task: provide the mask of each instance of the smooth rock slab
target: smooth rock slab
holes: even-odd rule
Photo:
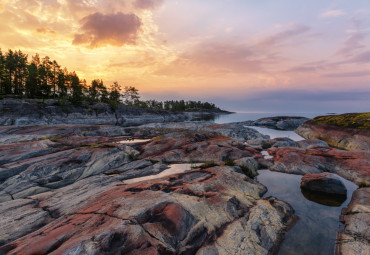
[[[307,174],[302,177],[301,182],[300,184],[301,188],[315,192],[317,192],[336,195],[345,195],[347,194],[347,190],[345,186],[340,179],[332,174],[328,173],[321,173],[317,174]]]
[[[364,188],[360,188],[355,191],[352,196],[352,199],[348,207],[348,208],[342,210],[341,221],[345,224],[344,229],[339,232],[337,236],[336,254],[357,255],[368,255],[370,250],[370,187],[366,187]]]

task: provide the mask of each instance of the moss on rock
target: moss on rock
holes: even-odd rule
[[[370,129],[370,112],[365,112],[367,113],[349,113],[338,115],[319,116],[311,120],[313,122],[323,125],[328,125],[342,127],[350,128],[363,129]]]

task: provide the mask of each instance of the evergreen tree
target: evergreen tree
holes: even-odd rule
[[[124,99],[126,104],[131,105],[137,104],[139,100],[140,97],[138,91],[135,87],[129,86],[125,86],[123,96]]]

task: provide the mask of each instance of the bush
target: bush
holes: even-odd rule
[[[226,159],[224,162],[225,165],[228,166],[235,166],[235,162],[234,161],[230,159]]]
[[[219,165],[217,164],[213,161],[208,161],[206,162],[199,167],[200,169],[204,169],[214,167]]]

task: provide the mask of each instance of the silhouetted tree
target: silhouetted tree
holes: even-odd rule
[[[123,96],[124,99],[126,104],[131,105],[136,104],[139,100],[140,97],[138,91],[139,90],[134,87],[130,86],[125,86]]]

